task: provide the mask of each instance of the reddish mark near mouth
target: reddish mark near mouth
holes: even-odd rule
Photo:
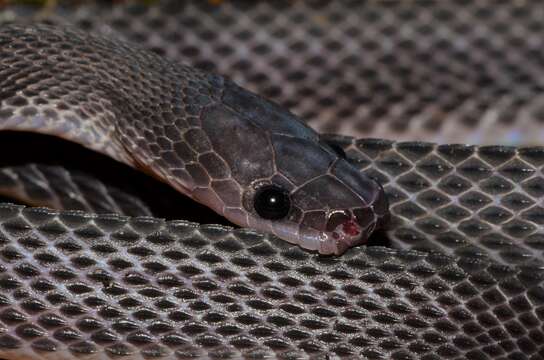
[[[344,233],[350,236],[356,236],[360,234],[360,228],[358,224],[354,221],[353,220],[349,220],[342,224],[342,229]]]
[[[357,236],[361,233],[361,229],[359,225],[355,220],[348,220],[343,223],[342,224],[337,226],[336,230],[332,232],[332,235],[334,239],[338,240],[342,238],[343,240],[347,237],[352,238]]]

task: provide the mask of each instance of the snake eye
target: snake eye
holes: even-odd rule
[[[290,201],[288,193],[280,187],[273,185],[265,185],[258,189],[254,198],[254,209],[260,217],[270,220],[278,220],[284,218],[288,215],[290,208]]]

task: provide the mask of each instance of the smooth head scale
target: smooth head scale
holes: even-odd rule
[[[324,254],[340,254],[350,247],[365,243],[372,232],[382,226],[388,214],[388,206],[383,189],[378,183],[359,172],[332,147],[320,140],[319,135],[286,110],[225,80],[220,104],[211,107],[202,113],[202,127],[210,142],[211,147],[230,169],[230,181],[240,192],[234,191],[234,206],[230,206],[224,201],[217,203],[209,193],[198,199],[222,214],[234,223],[273,233],[279,237],[307,249],[316,250]],[[222,198],[221,190],[216,190],[217,197]]]

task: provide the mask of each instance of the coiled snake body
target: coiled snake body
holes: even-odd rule
[[[375,228],[384,226],[394,247],[424,250],[428,252],[369,247],[351,249],[340,257],[322,256],[255,232],[154,219],[55,211],[2,205],[0,214],[2,225],[0,320],[0,355],[9,358],[263,358],[326,358],[330,356],[377,359],[498,358],[544,358],[544,289],[542,285],[542,166],[544,151],[541,147],[475,146],[354,139],[337,135],[321,137],[281,107],[240,88],[226,79],[168,60],[107,35],[92,35],[69,26],[35,25],[4,25],[0,30],[0,128],[7,130],[36,131],[67,138],[152,174],[241,225],[257,228],[325,254],[340,254],[365,240]],[[70,173],[38,167],[3,170],[0,183],[4,193],[10,193],[21,174],[49,173],[70,182]],[[511,129],[539,129],[536,122],[523,112],[518,127],[506,124],[491,135],[517,141]],[[166,16],[176,2],[164,2],[150,10]],[[293,5],[293,17],[302,10],[315,11],[310,5]],[[493,128],[486,119],[473,135]],[[392,217],[388,219],[387,202],[379,183],[384,184]],[[324,10],[338,15],[334,4]],[[187,12],[203,10],[188,4]],[[18,189],[21,199],[30,192]],[[539,80],[531,90],[537,92]]]

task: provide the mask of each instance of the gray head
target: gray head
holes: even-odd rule
[[[192,193],[195,199],[211,207],[234,223],[272,233],[285,240],[324,254],[340,254],[350,247],[365,243],[369,235],[382,223],[389,211],[382,187],[356,170],[331,147],[320,140],[318,134],[300,121],[292,114],[276,105],[244,90],[232,83],[226,81],[221,103],[207,107],[200,115],[203,131],[207,136],[214,154],[207,156],[213,160],[199,157],[201,166],[210,174],[210,184]]]

